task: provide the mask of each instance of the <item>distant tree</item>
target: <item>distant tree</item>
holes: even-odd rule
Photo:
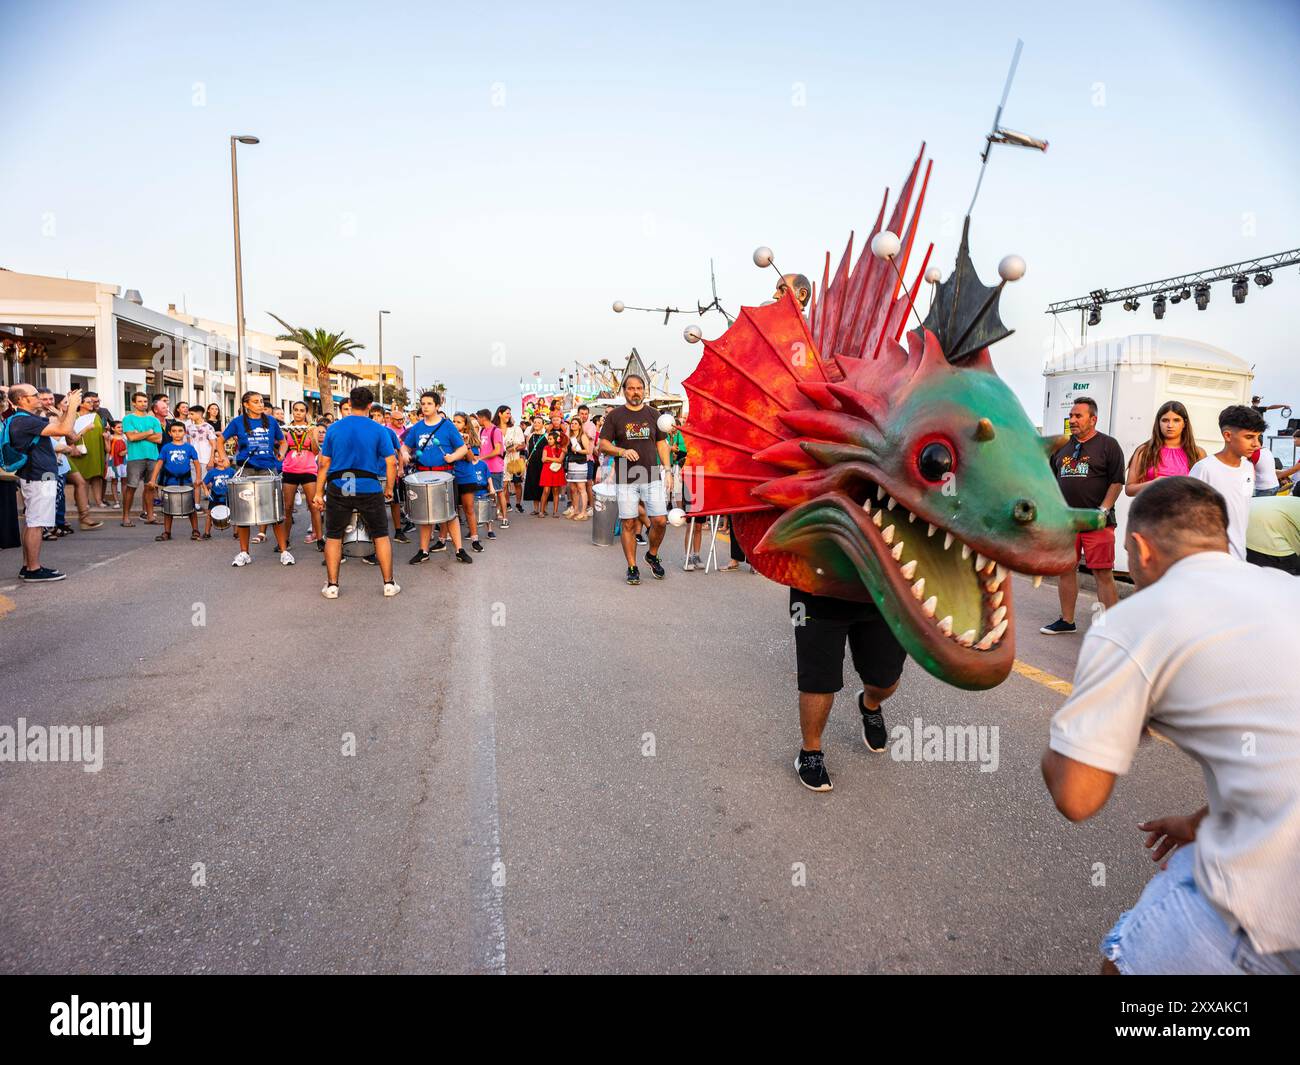
[[[404,385],[400,387],[385,381],[382,401],[384,405],[390,406],[396,403],[404,408],[408,406],[410,401],[408,389]]]
[[[364,349],[364,345],[349,338],[340,333],[330,333],[322,329],[311,330],[293,326],[273,313],[268,312],[287,331],[275,339],[295,343],[303,347],[316,364],[317,384],[321,400],[322,413],[335,413],[331,383],[331,367],[335,360],[341,356],[351,354]]]

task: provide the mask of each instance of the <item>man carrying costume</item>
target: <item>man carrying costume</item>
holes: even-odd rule
[[[1014,657],[1010,572],[1052,574],[1070,567],[1076,531],[1098,527],[1100,513],[1066,507],[1046,459],[1051,441],[1041,441],[1013,393],[995,374],[987,347],[1009,334],[996,313],[1000,287],[982,286],[968,255],[968,219],[954,274],[937,290],[927,323],[903,336],[929,252],[910,291],[903,283],[925,185],[910,221],[907,210],[921,168],[918,156],[885,230],[885,203],[872,231],[874,249],[853,261],[852,239],[832,280],[828,257],[820,291],[810,293],[805,317],[799,275],[783,275],[774,304],[747,309],[719,339],[706,342],[698,367],[685,381],[692,416],[684,426],[691,465],[698,473],[692,513],[726,514],[754,570],[792,589],[802,744],[795,764],[801,783],[815,791],[830,791],[820,737],[841,679],[845,642],[864,685],[858,699],[866,747],[884,751],[887,739],[880,703],[896,690],[905,656],[948,683],[971,690],[992,687],[1008,676]],[[1005,281],[1019,278],[1024,264],[1011,256],[998,268]]]

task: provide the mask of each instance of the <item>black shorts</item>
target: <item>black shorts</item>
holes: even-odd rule
[[[303,485],[317,482],[317,474],[313,473],[297,473],[284,471],[281,475],[282,477],[282,483],[286,485]]]
[[[887,689],[900,679],[906,653],[873,603],[853,603],[828,597],[814,596],[791,588],[790,597],[791,621],[794,627],[799,692],[810,694],[829,694],[842,690],[844,649],[847,640],[855,670],[865,685]]]
[[[354,510],[358,513],[372,541],[389,536],[388,507],[381,492],[346,495],[334,485],[327,485],[324,517],[326,539],[342,539]]]

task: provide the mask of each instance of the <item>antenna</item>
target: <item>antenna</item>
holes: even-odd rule
[[[1033,149],[1045,152],[1048,146],[1048,141],[1002,127],[1000,123],[1004,111],[1023,47],[1023,40],[1017,39],[1015,48],[1000,102],[995,113],[991,131],[986,136],[986,144],[981,156],[981,165],[977,182],[967,216],[972,213],[980,190],[993,144],[1005,144]]]

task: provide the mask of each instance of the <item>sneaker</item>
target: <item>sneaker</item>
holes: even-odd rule
[[[385,582],[383,589],[383,595],[386,597],[392,597],[398,594],[401,590],[399,585],[392,581]]]
[[[393,538],[395,542],[402,544],[409,544],[411,541],[404,532],[399,531],[395,533]]]
[[[801,749],[795,761],[795,769],[801,782],[806,788],[818,792],[827,792],[833,789],[833,785],[827,772],[823,753],[819,751],[807,751]]]
[[[638,567],[634,566],[630,566],[627,570],[626,580],[629,585],[640,585],[640,576]]]
[[[431,553],[437,553],[447,550],[447,542],[441,539],[436,539],[431,545],[429,551]]]
[[[888,734],[884,724],[883,714],[880,710],[870,711],[865,708],[862,692],[858,697],[858,704],[862,719],[862,729],[863,741],[867,748],[875,753],[882,753],[887,749],[888,741]]]
[[[335,583],[329,583],[322,588],[321,593],[325,599],[337,599],[339,596],[339,586]]]
[[[690,556],[696,569],[703,569],[705,564],[698,553]]]
[[[570,505],[561,513],[565,517],[571,517],[575,512],[574,508]]]
[[[508,519],[502,518],[500,523],[500,527],[504,530],[510,528],[510,524]]]
[[[241,551],[236,556],[232,563],[233,567],[243,567],[251,564],[253,560],[251,556],[248,552]]]
[[[648,542],[644,533],[637,532],[635,540],[638,545],[647,546]]]
[[[521,504],[517,503],[515,506],[516,511],[521,514],[524,513],[524,508]]]
[[[25,582],[52,582],[65,580],[67,575],[62,572],[48,567],[42,566],[35,570],[23,570],[20,575]]]
[[[420,549],[409,561],[409,564],[416,565],[428,561],[430,557],[430,553]]]
[[[489,529],[486,535],[489,540],[495,540],[497,537],[495,532]]]
[[[456,552],[455,557],[460,562],[469,564],[473,562],[472,557],[462,548]]]
[[[322,536],[322,538],[316,540],[315,543],[318,551],[323,553],[325,548],[325,540]]]
[[[362,557],[361,560],[367,564],[373,566],[377,566],[378,564],[376,556],[373,553]]]
[[[691,555],[687,557],[687,558],[683,566],[684,571],[689,572],[693,571],[695,568],[695,556]]]
[[[471,541],[471,548],[476,552],[482,552],[483,548],[481,542],[476,539]]]
[[[1059,618],[1054,622],[1039,629],[1041,633],[1050,635],[1063,634],[1071,634],[1077,632],[1077,624],[1066,622],[1063,618]]]
[[[408,534],[416,529],[416,525],[408,519],[404,521],[400,531],[403,535]]]
[[[660,560],[657,556],[647,552],[645,556],[645,560],[649,566],[655,579],[663,580],[665,576],[665,570]]]
[[[294,556],[287,549],[280,554],[280,561],[283,566],[290,566],[295,564]]]

